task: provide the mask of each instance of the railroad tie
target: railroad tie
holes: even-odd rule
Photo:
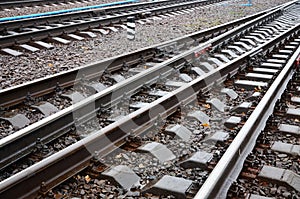
[[[130,40],[134,40],[135,38],[135,32],[136,34],[135,29],[135,25],[136,27],[135,22],[135,17],[128,17],[127,20],[127,39]]]

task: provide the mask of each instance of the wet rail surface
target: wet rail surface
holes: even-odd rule
[[[25,159],[32,162],[26,165],[15,163],[12,171],[6,170],[1,183],[1,196],[24,196],[39,193],[41,197],[70,194],[76,198],[86,194],[106,194],[111,197],[146,197],[152,195],[173,195],[177,197],[203,197],[203,187],[214,177],[215,169],[228,153],[226,149],[232,149],[230,143],[234,142],[254,112],[257,104],[251,103],[253,99],[265,99],[263,90],[271,88],[287,67],[285,63],[294,63],[299,43],[299,5],[295,4],[284,10],[272,12],[269,16],[248,24],[239,30],[233,30],[203,45],[174,56],[166,48],[161,50],[172,58],[130,78],[138,80],[139,76],[144,78],[144,84],[121,94],[109,96],[109,101],[95,102],[93,106],[85,106],[89,98],[79,103],[72,116],[76,118],[76,123],[63,140],[46,143],[39,139],[32,154]],[[213,195],[218,193],[214,189],[221,190],[217,186],[204,190],[204,194]],[[58,183],[71,177],[70,181],[57,187]],[[129,79],[122,82],[128,86]],[[68,143],[73,144],[62,150]],[[154,73],[158,78],[153,78]],[[176,188],[180,184],[181,189]],[[85,134],[91,132],[90,136]],[[118,96],[116,101],[114,96]]]

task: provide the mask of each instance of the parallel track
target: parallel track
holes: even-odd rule
[[[299,71],[300,47],[299,47],[289,63],[288,61],[285,76],[287,77],[273,86],[273,92],[266,93],[266,97],[272,99],[272,104],[268,107],[262,108],[260,114],[264,124],[256,131],[254,131],[252,145],[242,159],[246,159],[240,163],[239,168],[240,173],[236,171],[237,180],[233,182],[227,196],[229,198],[237,198],[246,197],[253,198],[261,196],[268,198],[276,197],[287,198],[297,198],[300,194],[300,188],[298,183],[299,177],[298,163],[299,157],[299,100]],[[283,170],[286,175],[281,175]],[[292,61],[296,59],[298,63]]]
[[[261,58],[261,56],[268,56],[274,50],[278,50],[279,43],[284,45],[299,37],[300,26],[295,21],[299,20],[297,13],[299,9],[286,4],[287,12],[282,8],[271,12],[259,18],[201,45],[191,49],[153,67],[123,82],[122,92],[116,87],[112,89],[112,93],[101,99],[102,93],[96,94],[95,98],[89,98],[69,108],[74,113],[65,118],[67,110],[58,118],[56,114],[46,122],[44,128],[39,130],[44,131],[48,128],[54,128],[61,130],[54,121],[69,122],[74,116],[78,117],[76,122],[83,122],[94,117],[99,111],[119,103],[124,94],[130,96],[141,95],[143,85],[137,80],[142,79],[146,88],[156,84],[166,84],[164,78],[172,79],[174,69],[181,72],[188,71],[189,64],[197,66],[197,62],[203,63],[207,61],[214,67],[198,77],[194,75],[190,82],[182,84],[182,86],[155,100],[151,103],[131,113],[124,118],[108,125],[76,143],[5,180],[0,183],[1,197],[18,197],[32,195],[36,195],[38,191],[45,192],[71,176],[86,168],[90,164],[95,152],[97,152],[97,157],[105,157],[112,149],[125,143],[130,134],[137,136],[143,133],[157,123],[158,118],[164,119],[193,102],[201,93],[205,93],[216,85],[222,84],[226,78],[233,78],[248,66],[250,60]],[[238,133],[232,142],[242,142],[235,146],[231,144],[215,168],[225,167],[221,169],[214,169],[208,179],[203,185],[196,197],[203,198],[209,198],[226,192],[226,177],[232,170],[230,164],[240,163],[235,156],[234,161],[225,157],[238,155],[236,151],[240,151],[242,144],[245,140],[240,140],[239,136],[252,135],[253,129],[248,127],[254,122],[249,119],[243,126],[239,132],[243,132],[245,128],[249,133]],[[273,96],[274,90],[278,92],[278,83],[287,81],[280,76],[287,78],[286,71],[291,71],[291,67],[298,55],[299,51],[292,51],[293,55],[288,55],[289,63],[279,74],[274,82],[270,81],[262,86],[271,85],[269,90],[272,94],[267,93],[257,107],[263,106],[269,96]],[[224,56],[220,56],[226,48],[232,50],[230,61],[224,61]],[[262,114],[259,108],[253,111],[249,118],[254,117],[259,121],[257,114]],[[263,36],[268,37],[267,41],[260,41]],[[289,25],[285,25],[280,21],[284,20]],[[241,56],[232,57],[236,53]],[[217,183],[211,187],[211,182]],[[242,84],[236,83],[237,88]],[[224,160],[231,162],[224,164]],[[135,81],[136,86],[130,83]],[[218,56],[223,62],[217,60]],[[230,129],[236,127],[226,126]],[[36,129],[37,125],[31,128]],[[264,105],[264,109],[269,107]],[[199,68],[203,67],[200,63]],[[230,152],[235,149],[234,153]]]
[[[102,4],[90,6],[80,7],[68,9],[60,10],[56,10],[51,12],[37,13],[25,15],[16,16],[0,18],[0,23],[4,22],[8,22],[20,20],[25,19],[31,19],[41,17],[57,15],[61,15],[72,12],[77,12],[77,14],[82,11],[99,9],[100,8],[104,8],[114,6],[119,6],[125,4],[133,3],[137,3],[140,1],[134,0],[127,0],[125,1],[121,1],[109,3]],[[55,4],[50,4],[53,5],[57,5]],[[45,6],[48,4],[44,5]]]
[[[105,70],[108,72],[114,72],[127,65],[127,67],[142,59],[146,59],[147,56],[153,56],[159,49],[170,48],[178,46],[186,45],[186,47],[195,46],[222,33],[242,24],[261,16],[273,10],[271,9],[253,15],[224,24],[202,31],[197,32],[174,40],[165,42],[162,44],[156,45],[131,53],[107,59],[107,60],[95,63],[68,71],[30,82],[10,88],[1,90],[0,107],[8,107],[22,103],[28,96],[35,98],[55,91],[56,87],[64,88],[75,85],[82,78],[79,75],[79,70],[84,76],[85,80],[91,80],[101,75]],[[220,43],[221,43],[229,38],[229,37],[220,39]]]
[[[41,40],[50,37],[60,36],[60,35],[73,33],[77,31],[82,31],[90,29],[98,29],[104,26],[114,24],[121,24],[127,20],[127,17],[134,16],[138,19],[145,18],[146,12],[150,16],[154,16],[156,15],[184,9],[202,6],[214,3],[220,2],[223,0],[206,0],[204,1],[180,0],[174,1],[167,1],[149,2],[126,5],[107,8],[87,10],[87,11],[64,13],[60,15],[48,16],[22,20],[10,21],[1,23],[0,30],[3,34],[0,38],[0,46],[3,48],[10,46],[17,45],[29,42]],[[25,28],[29,28],[27,31],[21,31]]]
[[[157,53],[159,48],[163,49],[174,46],[181,47],[184,43],[183,49],[187,49],[203,41],[205,38],[214,36],[217,32],[221,33],[239,24],[243,23],[256,17],[265,14],[263,12],[240,20],[203,31],[173,41],[169,43],[167,42],[161,46],[156,46],[145,49],[141,51],[128,54],[84,67],[76,69],[36,81],[30,82],[24,85],[17,86],[14,88],[3,90],[1,93],[2,106],[10,104],[26,104],[29,92],[31,98],[36,98],[42,95],[54,93],[59,88],[65,88],[79,84],[84,80],[96,80],[101,77],[105,70],[112,72],[117,71],[123,68],[139,62],[143,60],[142,64]],[[35,145],[37,138],[39,138],[46,143],[66,132],[74,125],[73,113],[79,110],[85,110],[85,106],[78,105],[68,108],[25,128],[20,130],[9,136],[1,140],[2,151],[1,152],[1,168],[18,159],[28,153]],[[128,93],[136,92],[145,82],[143,78],[132,78],[128,78],[128,84],[134,80],[130,87],[122,82],[95,95],[96,101],[98,109],[102,106],[106,106],[110,104],[115,104],[123,97],[124,93]],[[239,32],[252,27],[261,21],[264,21],[265,17],[262,17],[245,25],[234,32]],[[221,37],[212,44],[217,49],[222,43],[226,43],[227,38],[232,37],[233,33]],[[280,10],[272,12],[274,16],[280,14]],[[14,112],[14,109],[21,109],[13,106],[9,110]],[[88,99],[94,99],[92,96]],[[114,99],[110,99],[112,95]],[[90,101],[94,104],[94,100]],[[83,112],[89,112],[87,110]],[[193,44],[192,46],[188,45]]]

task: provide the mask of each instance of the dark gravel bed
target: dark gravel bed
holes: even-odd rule
[[[10,117],[16,114],[22,114],[26,116],[30,121],[29,125],[30,125],[43,119],[48,116],[44,116],[41,112],[31,106],[37,105],[42,102],[48,102],[54,106],[58,109],[58,111],[65,109],[73,104],[72,100],[63,95],[69,94],[75,92],[79,93],[86,98],[96,93],[94,90],[84,85],[92,82],[86,81],[79,84],[73,87],[65,89],[57,89],[56,92],[48,94],[44,96],[35,98],[29,98],[22,104],[6,108],[0,111],[0,117]],[[21,128],[15,129],[11,124],[4,120],[0,119],[0,139],[12,134],[17,131],[21,130]],[[105,75],[100,77],[99,82],[100,82],[107,87],[113,86],[116,82],[109,78],[108,79],[109,75]],[[112,74],[124,76],[126,79],[134,75],[127,71],[120,70]],[[92,81],[96,84],[96,80]],[[26,126],[22,127],[25,128]],[[140,67],[140,65],[137,66]]]
[[[203,183],[208,176],[209,171],[200,168],[188,169],[184,169],[179,166],[179,160],[182,160],[186,156],[190,155],[200,149],[209,152],[218,154],[224,151],[222,146],[207,145],[201,142],[204,136],[193,134],[191,139],[188,141],[183,141],[172,137],[154,129],[141,137],[134,137],[135,144],[131,143],[131,139],[128,143],[139,146],[143,143],[154,141],[164,144],[173,152],[176,157],[176,161],[168,161],[163,163],[149,154],[140,153],[134,149],[125,149],[119,148],[108,156],[104,158],[100,158],[104,168],[114,165],[126,165],[133,169],[134,172],[141,177],[140,186],[132,189],[128,192],[121,188],[123,187],[113,185],[110,181],[96,177],[97,174],[93,173],[97,164],[93,164],[92,169],[88,171],[82,172],[53,190],[48,196],[57,197],[57,196],[68,197],[72,196],[79,197],[122,198],[149,198],[150,196],[155,198],[157,197],[146,194],[141,196],[140,190],[149,183],[158,179],[167,174],[173,176],[182,177],[193,181],[193,189],[197,190]],[[195,129],[201,129],[203,135],[205,130],[199,123],[189,124]],[[169,118],[170,120],[179,119],[177,116]],[[212,162],[216,161],[218,156],[216,156]],[[174,123],[168,120],[167,122]],[[190,123],[187,120],[186,123]]]
[[[203,102],[209,98],[218,97],[218,88],[216,88],[208,94],[198,99],[198,103],[193,103],[180,107],[181,111],[174,114],[169,117],[164,121],[158,121],[156,126],[148,130],[143,135],[137,136],[129,136],[126,144],[122,146],[106,157],[95,157],[95,162],[86,170],[73,177],[48,193],[47,197],[51,198],[60,197],[66,198],[71,197],[79,198],[84,197],[115,198],[165,198],[149,194],[141,194],[140,190],[159,179],[165,175],[169,175],[189,179],[193,181],[193,186],[191,190],[191,197],[205,181],[211,170],[224,153],[241,126],[232,129],[228,129],[223,125],[219,125],[231,114],[227,111],[220,114]],[[131,168],[137,175],[141,177],[140,184],[129,191],[125,191],[122,187],[111,184],[113,183],[101,177],[101,172],[111,166],[116,166],[119,165],[125,165]],[[158,142],[167,146],[177,158],[174,161],[160,162],[150,154],[140,152],[135,149],[147,142]],[[200,168],[186,169],[182,168],[179,163],[199,150],[215,154],[207,169]],[[177,139],[165,133],[163,129],[170,124],[180,124],[186,127],[192,131],[192,135],[188,141]],[[201,123],[195,120],[191,120],[186,117],[187,113],[196,110],[200,110],[204,112],[212,118],[219,118],[219,120],[212,120],[209,125]],[[220,130],[229,133],[229,139],[224,142],[212,143],[206,142],[207,137]],[[231,100],[227,97],[223,97],[221,100],[229,106],[237,104],[254,91],[238,91],[240,98],[239,100]],[[167,198],[173,198],[172,196],[168,196]]]
[[[16,114],[22,114],[27,117],[30,121],[31,122],[27,125],[30,125],[39,121],[47,117],[47,116],[43,115],[40,111],[33,107],[31,106],[37,105],[42,102],[48,102],[53,105],[59,110],[62,110],[72,105],[72,101],[69,99],[62,96],[64,94],[76,91],[78,91],[84,96],[91,95],[89,91],[83,92],[81,91],[86,90],[83,86],[80,86],[75,89],[72,88],[67,90],[59,91],[50,95],[45,96],[34,99],[30,99],[25,102],[25,104],[23,104],[5,109],[4,110],[0,112],[0,117],[4,117],[4,118],[13,116]],[[1,120],[0,123],[0,139],[1,139],[18,131],[22,129],[23,128],[15,128],[9,123],[7,121]],[[26,126],[22,127],[25,128]]]
[[[242,125],[229,129],[222,124],[231,114],[228,110],[223,113],[218,112],[207,104],[206,100],[217,97],[229,107],[234,106],[242,102],[244,98],[250,95],[253,91],[236,90],[240,95],[240,99],[232,100],[228,97],[221,97],[219,90],[224,87],[221,85],[216,85],[211,92],[199,96],[197,102],[186,105],[180,107],[181,113],[174,114],[165,121],[157,121],[158,126],[148,130],[145,135],[141,135],[133,145],[126,144],[112,153],[112,154],[104,158],[96,158],[98,161],[91,166],[92,170],[78,174],[49,193],[48,197],[68,197],[72,196],[79,197],[105,197],[111,198],[120,197],[118,198],[132,197],[136,198],[141,196],[139,190],[150,182],[159,178],[167,174],[192,180],[196,191],[204,182],[212,168],[221,157]],[[37,143],[36,149],[30,157],[25,159],[21,163],[17,163],[8,170],[4,172],[0,179],[2,180],[38,161],[64,148],[91,133],[100,126],[106,125],[101,121],[91,121],[83,125],[76,126],[76,133],[68,134],[49,144]],[[103,164],[103,167],[114,165],[126,165],[133,169],[141,178],[141,186],[130,192],[126,192],[120,187],[114,186],[108,181],[97,177],[93,168],[98,164]],[[173,152],[176,157],[175,161],[170,161],[161,163],[150,155],[141,153],[137,151],[137,147],[148,142],[158,142],[167,146]],[[214,157],[210,164],[208,169],[183,169],[179,164],[180,162],[199,150],[208,152],[214,154]],[[163,128],[170,124],[180,124],[191,130],[192,134],[189,140],[185,141],[174,138],[165,133]],[[186,116],[187,112],[198,110],[205,112],[211,119],[210,124],[202,124],[195,120],[188,119]],[[221,131],[228,132],[229,138],[223,142],[206,142],[208,137],[217,131]],[[229,80],[224,83],[225,87],[232,87],[232,82]],[[132,143],[129,138],[127,143]]]
[[[291,198],[296,199],[300,198],[300,193],[294,190],[290,187],[283,184],[277,183],[272,183],[271,181],[258,178],[257,177],[258,174],[263,165],[267,165],[279,168],[287,169],[299,174],[299,157],[277,152],[270,149],[268,145],[259,143],[265,142],[266,134],[272,134],[267,132],[263,132],[259,138],[258,143],[256,147],[251,154],[247,158],[246,162],[238,180],[234,182],[230,189],[228,193],[227,198],[247,198],[247,196],[251,194],[255,194],[267,197],[286,198]],[[277,136],[273,135],[273,139]]]
[[[232,199],[248,198],[250,194],[253,194],[272,198],[281,199],[285,199],[289,198],[294,199],[299,199],[300,197],[300,193],[298,193],[294,190],[289,187],[283,186],[273,183],[261,180],[253,179],[239,179],[236,184],[236,182],[231,186],[230,191],[227,197],[227,198]]]
[[[0,182],[19,172],[36,163],[44,159],[65,148],[73,144],[94,132],[100,128],[98,121],[94,120],[91,120],[83,124],[77,125],[71,131],[66,134],[51,142],[46,144],[39,141],[37,141],[35,146],[29,155],[19,160],[7,168],[1,171]]]
[[[40,120],[45,117],[40,113],[40,112],[33,108],[26,106],[21,106],[17,109],[15,109],[8,111],[10,112],[5,112],[5,114],[1,114],[2,117],[9,117],[15,115],[16,113],[25,115],[30,121],[30,124],[34,123]],[[1,139],[9,135],[14,133],[16,131],[21,129],[14,129],[12,125],[9,123],[5,121],[1,120],[0,125],[1,123],[0,132],[0,139]]]
[[[116,33],[111,33],[108,35],[102,35],[98,34],[97,38],[89,38],[82,41],[73,41],[68,45],[55,44],[54,48],[50,50],[43,50],[33,53],[27,53],[17,58],[12,56],[4,55],[0,56],[0,89],[6,88],[63,71],[74,68],[110,57],[115,56],[141,48],[166,41],[190,33],[237,19],[289,1],[285,0],[276,0],[264,2],[257,0],[253,0],[254,7],[245,7],[233,5],[221,5],[213,6],[208,9],[200,9],[189,14],[185,14],[175,17],[159,20],[155,20],[151,23],[142,25],[138,24],[136,28],[137,32],[136,38],[133,42],[126,39],[126,31],[122,30]]]
[[[259,175],[263,166],[270,166],[288,170],[293,172],[294,174],[299,175],[300,169],[299,156],[274,150],[272,148],[274,143],[278,142],[295,145],[300,145],[300,139],[298,135],[291,133],[280,131],[280,124],[289,124],[299,126],[299,119],[296,117],[292,118],[287,115],[286,112],[289,108],[294,108],[299,107],[299,103],[291,102],[290,98],[296,90],[290,87],[294,84],[298,86],[299,82],[296,77],[300,74],[297,70],[289,85],[275,107],[273,113],[269,118],[266,127],[260,134],[252,151],[247,157],[243,165],[243,168],[237,180],[232,184],[228,193],[227,198],[233,199],[242,198],[248,198],[252,195],[258,195],[270,198],[276,198],[281,199],[285,198],[296,199],[300,199],[300,192],[287,184],[273,180],[261,178]]]

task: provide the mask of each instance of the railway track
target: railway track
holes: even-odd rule
[[[78,7],[67,9],[63,9],[59,10],[58,7],[56,10],[48,12],[43,12],[35,13],[24,15],[12,16],[6,17],[2,17],[0,20],[0,22],[4,22],[15,21],[25,19],[31,19],[39,17],[51,16],[56,15],[61,15],[72,12],[78,12],[76,13],[80,15],[80,11],[93,10],[114,6],[121,6],[125,4],[136,3],[140,2],[141,1],[133,0],[125,0],[127,1],[122,1],[107,3],[103,3],[98,5],[94,5],[88,6]],[[44,6],[47,7],[51,5],[52,5],[53,8],[52,9],[58,6],[58,5],[53,3],[49,5],[45,2],[44,1]],[[69,2],[69,4],[71,3],[73,2]],[[81,2],[76,2],[79,3]]]
[[[110,31],[118,31],[114,25],[125,28],[125,26],[121,24],[127,21],[127,17],[134,16],[138,19],[146,19],[151,16],[155,18],[156,15],[173,13],[174,14],[179,14],[183,10],[189,9],[214,3],[221,2],[221,0],[207,0],[203,1],[183,0],[177,0],[175,1],[168,1],[146,2],[105,8],[86,10],[75,12],[65,12],[61,14],[52,15],[13,21],[5,21],[1,23],[1,29],[0,46],[2,47],[1,52],[16,56],[24,54],[17,49],[21,49],[31,52],[35,52],[41,48],[52,48],[51,42],[56,42],[66,44],[70,43],[70,40],[82,40],[86,37],[96,37],[95,33],[107,34]],[[50,38],[50,42],[43,41]]]
[[[33,6],[38,6],[46,4],[44,3],[50,4],[61,3],[65,3],[68,1],[64,0],[11,0],[7,1],[2,1],[0,4],[0,8],[1,10],[14,8],[18,7]]]
[[[110,103],[109,97],[114,96],[113,104],[123,97],[123,93],[138,90],[143,84],[144,80],[140,78],[131,87],[124,90],[125,86],[121,80],[125,80],[133,79],[137,74],[174,56],[170,50],[176,46],[178,52],[190,48],[208,38],[215,36],[217,32],[221,33],[237,25],[269,12],[268,11],[226,24],[190,35],[159,46],[150,47],[140,51],[128,54],[67,72],[45,78],[1,91],[1,103],[2,107],[6,107],[2,116],[2,128],[1,132],[2,136],[2,141],[1,168],[10,164],[15,160],[31,151],[39,137],[45,144],[49,142],[60,135],[65,133],[74,125],[73,114],[77,107],[70,107],[72,103],[76,103],[97,92],[96,96],[98,103],[105,105]],[[216,46],[225,41],[229,37],[222,37],[215,42]],[[252,22],[239,29],[246,29],[256,24]],[[209,70],[205,68],[197,71],[200,73]],[[52,123],[50,129],[48,122]],[[111,85],[116,84],[116,89]],[[279,14],[275,10],[274,15]],[[214,62],[219,59],[213,58]],[[263,16],[259,21],[264,20]],[[57,114],[49,116],[56,112]],[[12,143],[11,140],[17,140]],[[169,50],[167,53],[164,49]],[[206,67],[210,67],[209,63]],[[116,81],[120,79],[120,83]]]
[[[55,11],[57,6],[65,6],[67,5],[74,6],[78,5],[83,4],[93,3],[93,1],[91,0],[12,0],[6,1],[6,0],[0,2],[0,12],[3,11],[10,11],[14,9],[18,9],[35,8],[45,7],[49,8],[52,7]],[[118,3],[114,2],[116,3],[109,4],[104,6],[109,6],[125,4],[127,2],[122,2]],[[128,3],[131,3],[135,1],[128,1],[127,3]],[[106,1],[102,2],[103,3]]]
[[[25,151],[30,151],[38,137],[45,143],[54,138],[58,136],[56,130],[62,132],[60,128],[69,129],[74,123],[72,114],[74,107],[70,109],[71,104],[84,99],[84,96],[90,96],[96,92],[103,93],[99,97],[105,101],[100,103],[107,104],[109,99],[106,97],[112,95],[115,90],[104,92],[106,88],[111,89],[113,84],[120,85],[116,88],[120,89],[120,95],[115,97],[117,101],[125,92],[121,82],[116,82],[113,78],[124,80],[125,76],[128,79],[138,73],[164,61],[163,57],[164,49],[170,50],[176,46],[182,50],[187,49],[221,33],[238,25],[262,15],[269,11],[266,11],[252,16],[213,28],[195,33],[164,44],[147,48],[140,51],[117,57],[69,71],[11,88],[5,89],[1,91],[1,106],[4,107],[1,122],[2,126],[1,133],[2,138],[8,137],[2,140],[2,146],[3,152],[1,156],[1,168],[9,162],[12,163],[11,155],[6,152],[13,154],[13,151],[23,155]],[[9,145],[3,143],[10,143],[4,140],[14,139],[17,134],[18,144]],[[24,119],[18,122],[12,124],[9,120],[16,116]],[[50,115],[65,108],[67,115],[61,111],[55,114],[58,119],[52,120]],[[135,90],[142,85],[140,82],[134,84]],[[175,55],[169,52],[165,56],[166,59]],[[46,127],[49,121],[54,122],[51,128]],[[60,125],[60,118],[64,117],[65,124]],[[34,135],[30,141],[26,135]],[[36,125],[33,129],[31,124]],[[18,157],[16,153],[13,157]],[[22,141],[27,139],[27,142]]]
[[[218,171],[213,168],[227,165],[221,163],[231,147],[230,143],[240,136],[239,130],[243,129],[248,118],[257,110],[244,115],[242,111],[254,109],[257,104],[245,104],[250,97],[260,99],[263,93],[260,88],[268,88],[276,78],[284,64],[289,59],[294,59],[299,38],[299,5],[294,2],[282,8],[276,9],[247,23],[197,47],[185,47],[181,44],[167,45],[155,50],[170,59],[164,60],[159,57],[151,57],[160,61],[151,67],[144,61],[142,65],[147,65],[148,70],[137,73],[135,68],[130,72],[136,74],[105,90],[47,118],[43,122],[32,125],[1,140],[1,151],[2,167],[11,164],[12,160],[17,161],[8,170],[4,170],[0,187],[2,197],[12,196],[17,197],[35,195],[39,192],[42,196],[63,193],[58,189],[48,193],[47,191],[62,181],[81,171],[80,175],[87,176],[85,180],[96,177],[106,179],[99,183],[106,187],[116,187],[122,190],[128,190],[138,182],[142,184],[129,191],[120,191],[120,195],[127,194],[170,194],[179,197],[203,196],[203,188],[207,197],[219,193],[215,190],[223,190],[216,186],[204,189],[207,185],[206,179],[209,173],[208,183]],[[13,153],[15,147],[24,148],[24,140],[35,150],[25,158],[29,163],[24,164],[24,155]],[[65,137],[58,141],[38,134],[44,132],[55,133],[62,130]],[[182,190],[174,190],[173,185],[168,189],[162,185],[171,180],[182,185]],[[115,172],[124,175],[128,173],[129,182],[124,182],[112,174]],[[252,64],[261,63],[265,67],[247,68]],[[272,58],[272,53],[278,51],[281,47],[286,49]],[[110,152],[120,145],[122,150],[121,156],[118,151]],[[218,94],[224,81],[225,88],[221,88],[222,98]],[[219,180],[212,182],[225,184],[218,175]],[[89,194],[86,187],[82,194]],[[190,176],[190,171],[194,171],[194,177]],[[113,158],[112,152],[120,158]],[[147,165],[139,166],[146,160]],[[162,150],[164,155],[156,152]],[[155,158],[147,163],[153,155]],[[162,162],[169,166],[161,166]],[[253,95],[254,88],[258,91]],[[228,166],[222,170],[229,170]],[[69,192],[75,195],[79,193]],[[196,193],[201,186],[200,192]],[[135,159],[130,159],[132,155]]]
[[[252,198],[271,198],[275,197],[280,198],[295,198],[299,197],[299,127],[299,57],[300,50],[299,44],[294,59],[298,60],[296,64],[291,63],[287,63],[290,67],[286,74],[286,79],[271,92],[265,93],[269,98],[273,95],[273,101],[270,108],[266,108],[264,113],[260,113],[265,124],[258,129],[253,136],[252,146],[248,153],[244,164],[239,166],[241,171],[237,179],[231,187],[227,196],[229,198],[239,198],[243,197]],[[295,42],[300,42],[299,37]],[[293,65],[295,66],[292,70]]]

